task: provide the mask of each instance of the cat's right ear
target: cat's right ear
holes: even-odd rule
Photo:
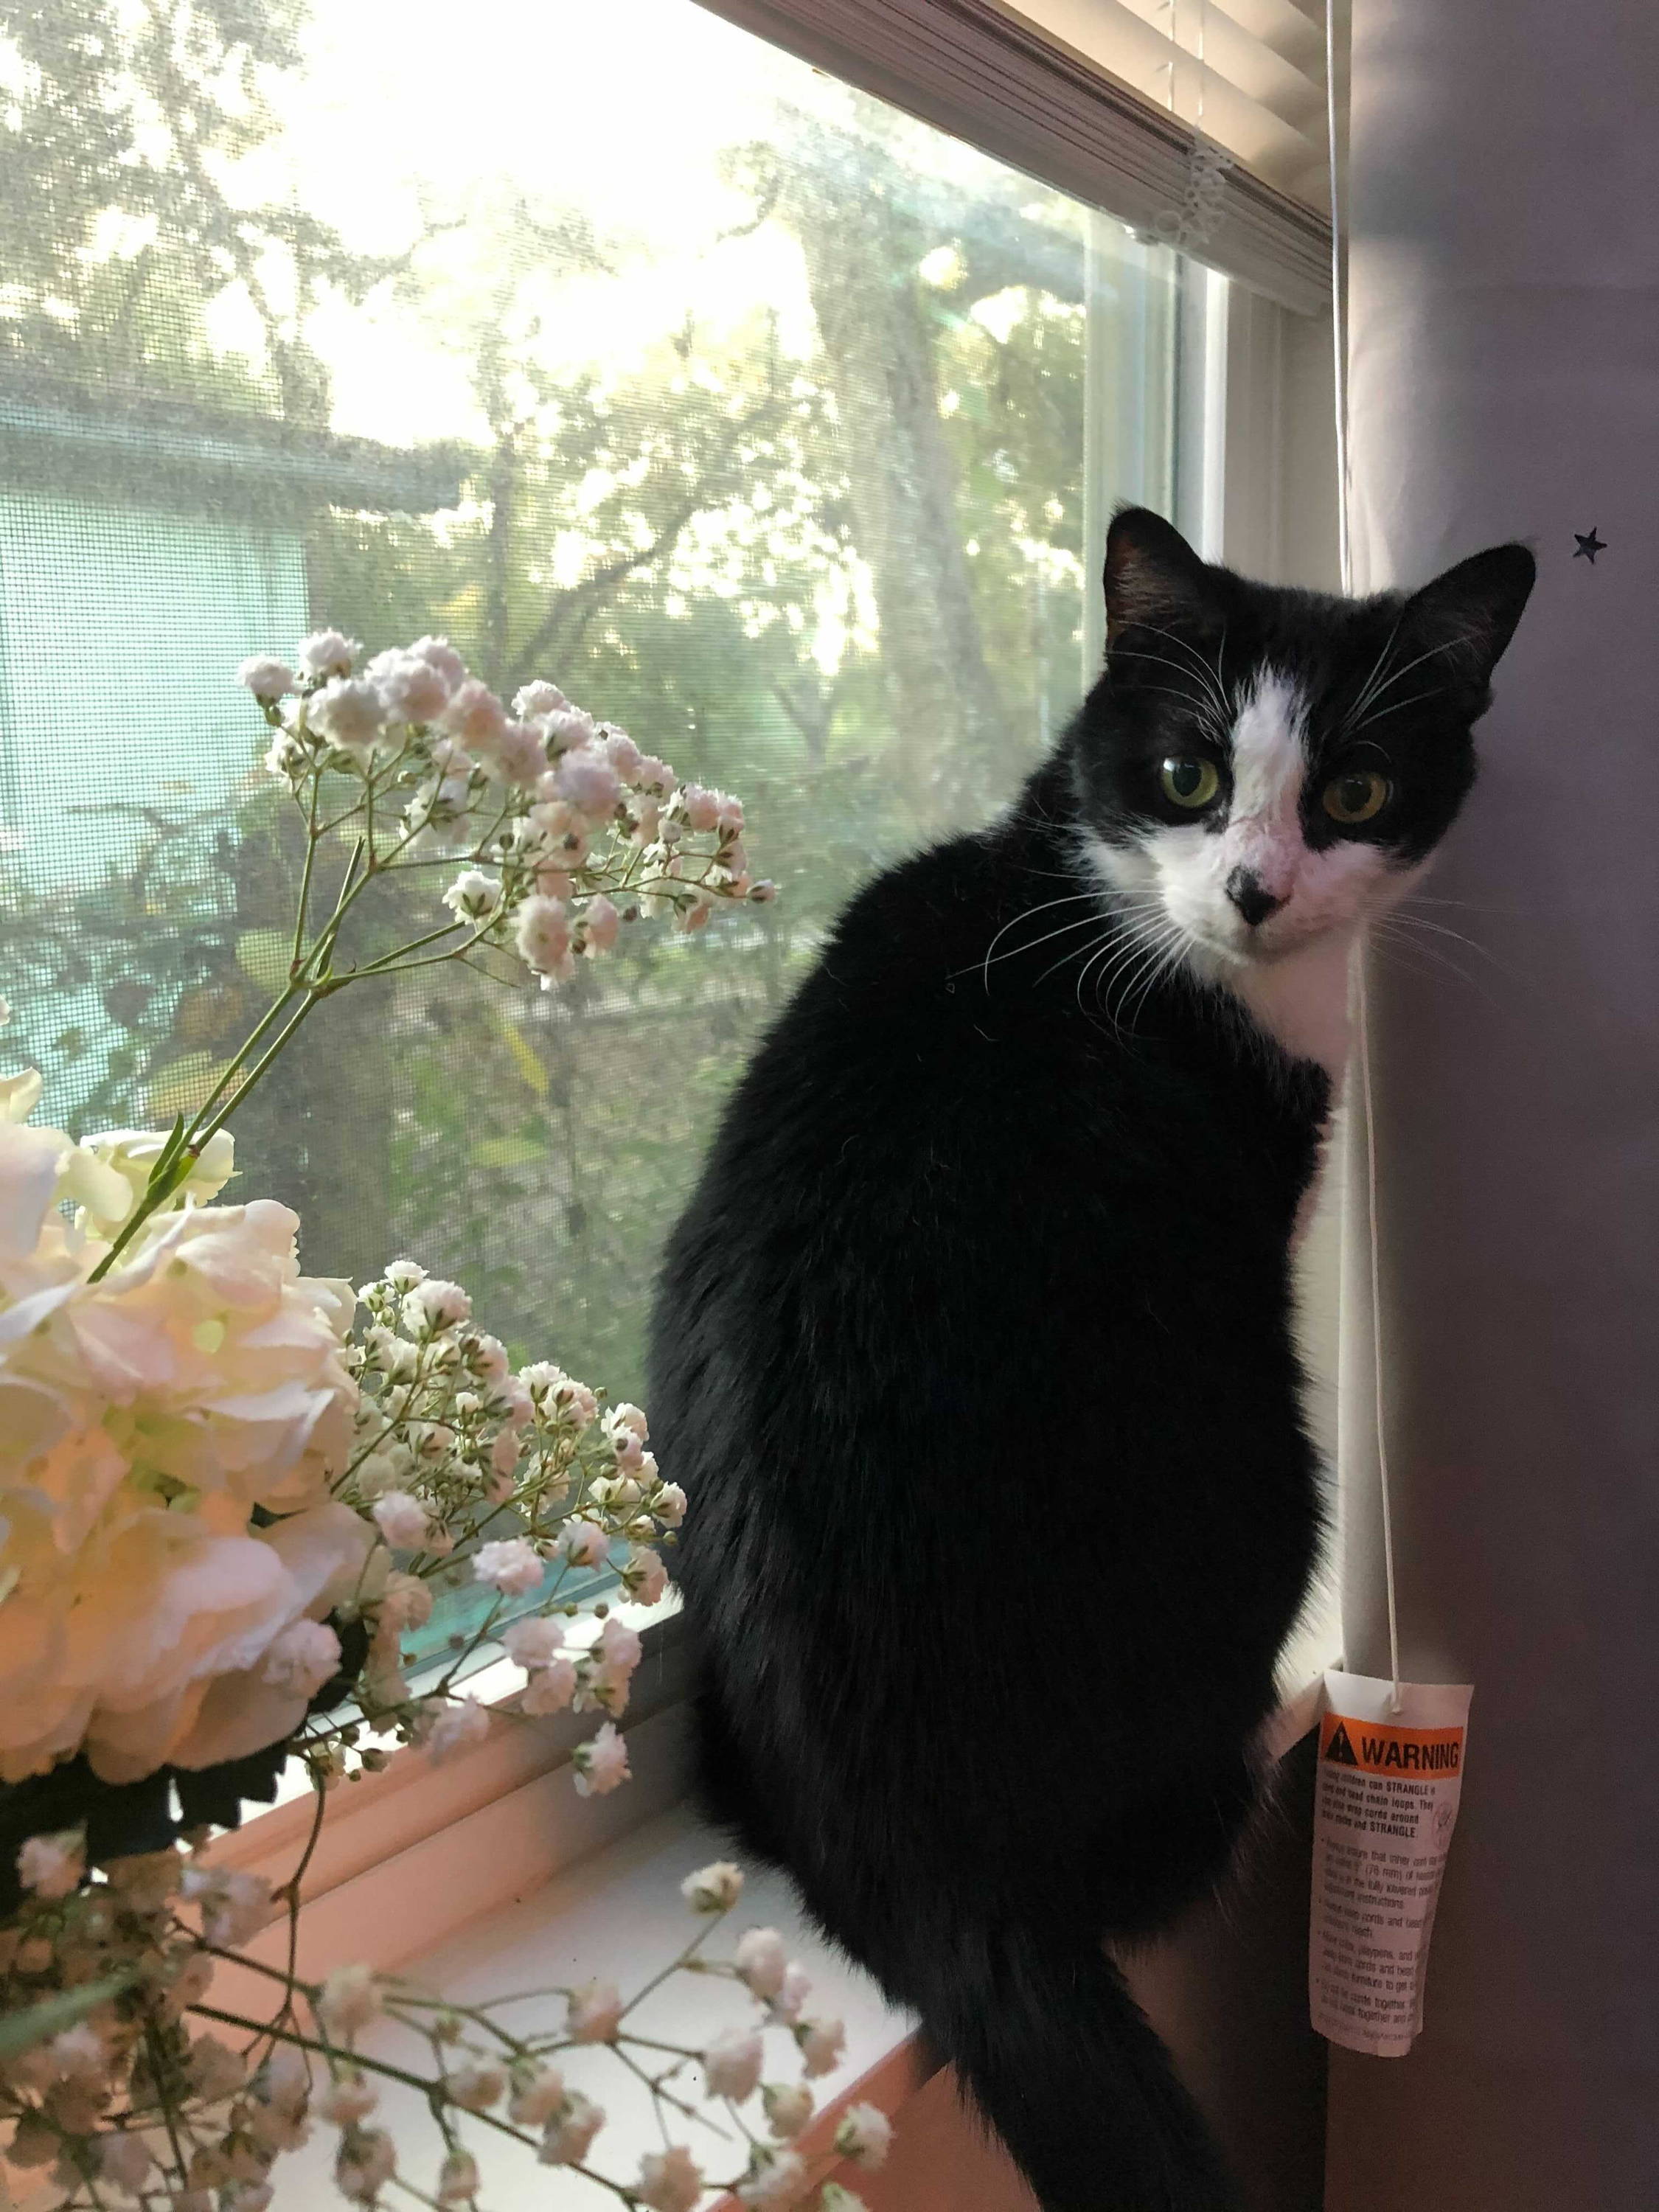
[[[1400,617],[1399,635],[1414,653],[1442,672],[1453,688],[1478,697],[1486,694],[1495,665],[1508,647],[1536,580],[1536,561],[1527,546],[1511,542],[1470,556],[1423,586],[1407,601]]]
[[[1215,618],[1215,604],[1209,570],[1184,538],[1162,517],[1145,507],[1129,507],[1118,510],[1109,529],[1103,580],[1109,645],[1124,630],[1136,625],[1164,629],[1208,626]]]

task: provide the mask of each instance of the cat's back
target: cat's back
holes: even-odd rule
[[[1054,838],[1015,820],[994,831],[952,840],[889,871],[854,899],[741,1081],[664,1264],[654,1318],[652,1382],[653,1431],[672,1444],[689,1480],[726,1484],[732,1468],[769,1457],[784,1481],[810,1427],[813,1465],[927,1422],[933,1447],[965,1437],[1017,1389],[1047,1394],[1099,1417],[1190,1304],[1243,1302],[1234,1341],[1248,1358],[1255,1314],[1270,1329],[1284,1237],[1299,1182],[1288,1153],[1279,1193],[1257,1169],[1241,1177],[1229,1146],[1254,1141],[1255,1097],[1228,1095],[1227,1062],[1207,1062],[1201,1024],[1177,1008],[1127,1033],[1089,988],[1082,966],[1095,947],[1108,968],[1126,939]]]
[[[1011,975],[999,954],[1035,910],[1055,899],[1082,936],[1104,940],[1111,927],[1098,896],[1032,859],[1023,840],[990,831],[954,839],[897,865],[865,887],[845,909],[814,965],[763,1042],[729,1105],[699,1186],[670,1251],[665,1295],[710,1237],[754,1261],[775,1238],[805,1236],[814,1255],[826,1237],[890,1247],[894,1234],[937,1232],[977,1178],[981,1221],[994,1209],[983,1179],[1015,1165],[1007,1148],[1019,1146],[1023,1174],[1054,1139],[1110,1112],[1107,1030],[1073,1007],[1066,1019],[1054,993],[1034,994],[1029,958]]]

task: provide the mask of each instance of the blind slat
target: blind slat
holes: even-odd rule
[[[1243,19],[1245,10],[1216,0],[1010,0],[1014,11],[1093,64],[1113,73],[1149,104],[1165,108],[1216,142],[1256,174],[1284,191],[1297,193],[1297,180],[1318,173],[1324,150],[1325,104],[1322,34],[1309,51],[1304,36],[1311,27],[1297,9],[1285,9],[1279,33],[1304,47],[1299,64]]]
[[[1302,313],[1328,311],[1329,233],[1318,184],[1324,167],[1322,114],[1306,115],[1303,85],[1322,86],[1322,32],[1316,78],[1305,69],[1307,11],[1290,0],[1226,0],[1227,37],[1251,40],[1260,83],[1278,85],[1279,106],[1256,99],[1181,46],[1170,86],[1172,40],[1125,0],[700,0],[701,4],[829,71],[1137,228],[1169,236],[1189,189],[1194,147],[1218,142],[1235,156],[1205,234],[1180,239],[1188,253]],[[1065,7],[1112,27],[1133,62],[1127,73],[1036,18]],[[1185,40],[1195,0],[1180,0],[1179,31]],[[1163,100],[1140,88],[1162,69]],[[1203,130],[1193,118],[1202,91]],[[1212,0],[1212,31],[1222,9]]]

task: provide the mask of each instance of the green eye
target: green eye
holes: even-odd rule
[[[1207,760],[1191,757],[1172,757],[1164,760],[1159,775],[1164,794],[1177,806],[1195,811],[1210,805],[1221,787],[1218,769]]]
[[[1351,825],[1364,823],[1374,817],[1388,801],[1392,789],[1387,779],[1376,770],[1352,770],[1334,779],[1322,792],[1322,805],[1328,815],[1340,824]]]

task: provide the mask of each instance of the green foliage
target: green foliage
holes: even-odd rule
[[[137,1977],[135,1971],[108,1976],[55,1996],[0,2021],[0,2062],[15,2058],[71,2027],[130,1988]]]
[[[754,864],[783,894],[688,941],[643,930],[559,994],[507,989],[445,971],[403,981],[344,1037],[325,1008],[236,1128],[247,1182],[303,1207],[309,1266],[362,1277],[400,1249],[464,1280],[516,1354],[555,1357],[617,1395],[636,1394],[650,1273],[729,1084],[847,896],[883,860],[1006,798],[1070,712],[1079,690],[1084,368],[1082,253],[1077,210],[1010,172],[928,163],[910,126],[850,101],[844,129],[781,107],[728,162],[732,189],[804,269],[818,337],[805,356],[769,307],[698,319],[612,357],[600,323],[586,362],[544,342],[568,288],[649,272],[650,241],[602,235],[586,210],[503,189],[427,210],[425,235],[393,263],[351,257],[325,225],[289,206],[234,206],[216,179],[277,129],[305,38],[305,1],[182,0],[130,14],[111,0],[0,0],[0,33],[26,64],[0,120],[0,246],[14,293],[0,341],[79,375],[326,426],[328,384],[307,331],[317,300],[390,300],[466,372],[474,421],[460,505],[436,517],[319,509],[306,544],[313,614],[378,647],[440,632],[504,693],[543,675],[692,777],[743,796]],[[293,843],[276,794],[258,781],[210,820],[151,807],[138,859],[70,904],[15,900],[0,977],[35,1051],[79,1024],[115,1031],[93,1119],[153,1121],[241,1034],[260,935],[284,927]],[[209,349],[203,311],[231,284],[246,284],[264,331],[264,361],[252,367]],[[282,306],[261,274],[275,260],[289,272]]]
[[[331,227],[288,204],[244,206],[226,189],[226,166],[262,145],[279,124],[269,92],[272,76],[298,68],[307,0],[148,0],[135,9],[108,0],[0,0],[0,50],[8,91],[0,106],[0,256],[9,297],[0,314],[0,354],[33,372],[55,371],[169,395],[186,394],[319,423],[327,420],[326,378],[300,328],[323,284],[359,299],[384,269],[344,251]],[[202,310],[234,283],[244,285],[263,325],[268,359],[264,373],[214,355],[205,338]],[[289,282],[273,280],[273,260]]]

